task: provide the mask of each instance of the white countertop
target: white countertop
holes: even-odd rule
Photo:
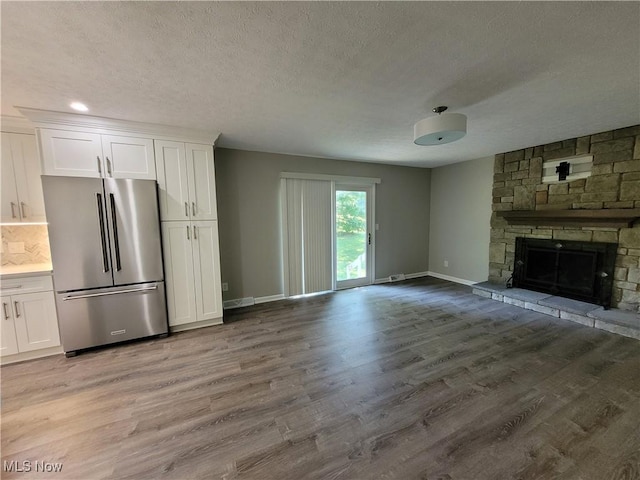
[[[6,265],[0,266],[0,277],[4,278],[21,277],[48,275],[52,275],[52,267],[51,263],[39,263],[37,264],[11,265]]]

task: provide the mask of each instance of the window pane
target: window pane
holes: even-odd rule
[[[352,279],[363,278],[367,276],[366,254],[367,248],[366,219],[366,192],[356,191],[345,191],[337,190],[336,195],[336,226],[337,270],[337,280],[340,281]]]

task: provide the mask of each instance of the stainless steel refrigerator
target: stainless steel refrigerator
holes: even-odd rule
[[[52,259],[57,311],[63,348],[67,356],[73,356],[79,350],[154,335],[166,335],[168,331],[156,182],[151,180],[109,179],[51,176],[42,176],[42,180]]]

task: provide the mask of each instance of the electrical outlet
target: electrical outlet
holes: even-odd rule
[[[444,267],[447,268],[449,267],[449,263],[448,260],[444,260]]]
[[[226,292],[227,290],[228,292],[228,283],[224,282],[226,283],[222,283],[222,291]]]
[[[24,242],[8,242],[8,250],[10,254],[20,254],[25,253],[24,244]]]

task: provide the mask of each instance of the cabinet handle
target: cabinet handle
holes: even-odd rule
[[[98,171],[99,175],[103,175],[102,174],[101,162],[99,156],[97,156],[97,161]]]
[[[106,158],[107,167],[107,171],[108,175],[112,177],[113,176],[112,173],[111,161],[108,157],[104,157]]]
[[[197,240],[197,226],[194,225],[193,228],[193,232],[194,240]]]
[[[188,225],[186,228],[187,235],[187,239],[190,240],[190,228]]]
[[[12,218],[16,218],[15,209],[16,204],[14,202],[10,202],[11,208]]]
[[[9,320],[10,317],[7,310],[7,306],[8,306],[6,302],[3,302],[3,307],[5,320]]]
[[[21,208],[22,218],[25,219],[27,218],[27,216],[25,208],[25,204],[24,202],[20,202]]]
[[[189,211],[188,204],[189,203],[185,202],[185,215],[188,219],[189,215]]]
[[[18,301],[14,301],[14,307],[16,315],[16,319],[17,318],[21,316],[18,307]]]
[[[196,211],[195,202],[192,202],[192,216],[196,217]]]

